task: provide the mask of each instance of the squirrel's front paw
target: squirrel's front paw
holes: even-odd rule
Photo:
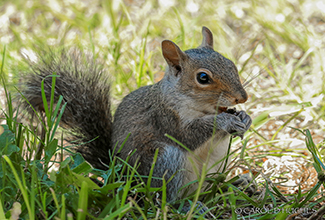
[[[246,130],[242,133],[240,133],[234,136],[238,136],[242,138],[243,140],[243,137],[244,133],[248,130],[252,123],[252,119],[251,118],[245,111],[241,110],[241,111],[236,112],[233,114],[240,118],[243,123],[245,124],[246,128]]]
[[[217,115],[217,122],[220,129],[224,130],[230,134],[239,136],[243,135],[246,131],[247,130],[245,122],[238,116],[234,115],[236,114],[231,114],[223,112],[223,113]]]
[[[251,118],[245,111],[241,110],[242,111],[235,112],[234,114],[239,117],[246,126],[247,130],[248,130],[248,129],[251,125],[252,124],[252,120]]]

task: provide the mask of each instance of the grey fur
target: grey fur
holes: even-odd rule
[[[22,74],[20,89],[23,96],[27,99],[29,103],[22,99],[23,107],[31,114],[35,114],[31,106],[37,111],[44,112],[44,108],[41,93],[41,83],[44,79],[44,88],[48,103],[49,102],[51,93],[52,77],[47,76],[57,74],[55,89],[55,97],[57,101],[59,95],[63,96],[66,103],[66,108],[61,120],[64,125],[71,128],[75,135],[71,141],[79,140],[75,144],[92,141],[77,148],[76,150],[81,153],[92,165],[98,168],[106,169],[103,163],[108,164],[109,160],[109,152],[111,141],[112,116],[110,110],[110,87],[108,83],[108,73],[97,63],[95,63],[92,57],[84,55],[79,50],[62,51],[59,55],[55,52],[43,50],[38,56],[39,60],[38,64],[30,62],[30,70]]]

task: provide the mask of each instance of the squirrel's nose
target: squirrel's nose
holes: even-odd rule
[[[236,104],[243,103],[245,103],[247,101],[248,97],[248,96],[245,90],[243,91],[239,94],[236,96],[235,100]]]

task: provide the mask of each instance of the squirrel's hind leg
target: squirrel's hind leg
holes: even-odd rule
[[[178,194],[180,189],[183,185],[186,171],[184,169],[186,160],[186,156],[185,152],[177,147],[173,146],[169,146],[164,144],[165,146],[161,148],[162,152],[160,152],[156,162],[154,166],[153,177],[159,177],[151,179],[151,187],[162,187],[163,183],[161,178],[164,177],[167,183],[166,191],[167,197],[167,202],[170,203],[174,201],[178,198]],[[159,143],[162,144],[164,143]]]
[[[168,145],[164,145],[163,150],[159,156],[156,162],[154,169],[153,176],[156,177],[164,177],[166,181],[169,181],[166,188],[167,200],[168,203],[172,203],[181,197],[183,190],[180,190],[184,185],[188,183],[187,172],[190,172],[186,170],[187,156],[187,152],[184,150],[182,150],[178,147]],[[206,212],[207,212],[208,208],[202,203],[198,201],[196,204],[195,213],[197,209],[197,214],[201,215]],[[160,179],[153,178],[151,184],[152,187],[162,187],[162,180]],[[186,213],[191,210],[191,206],[187,201],[181,211],[182,213]],[[207,214],[204,215],[207,216]]]

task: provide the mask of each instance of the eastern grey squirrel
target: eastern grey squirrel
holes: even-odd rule
[[[116,147],[114,154],[124,160],[132,153],[128,163],[132,165],[138,160],[139,164],[138,173],[148,177],[153,161],[155,150],[159,149],[158,157],[154,167],[153,176],[168,179],[175,175],[167,185],[167,201],[173,201],[181,196],[180,188],[199,177],[204,162],[209,167],[213,167],[208,173],[220,172],[221,164],[216,163],[227,155],[230,135],[234,134],[242,137],[251,125],[252,119],[243,111],[227,111],[227,107],[246,102],[248,96],[240,81],[237,69],[234,63],[217,52],[213,48],[213,35],[208,28],[202,27],[203,40],[198,48],[183,51],[172,41],[166,40],[162,41],[162,53],[168,65],[163,79],[155,84],[139,88],[126,96],[117,108],[113,119],[110,108],[110,89],[108,81],[108,75],[103,68],[90,58],[85,58],[79,53],[64,53],[59,57],[53,55],[50,59],[41,58],[40,63],[31,63],[31,69],[22,80],[21,92],[29,103],[25,101],[24,108],[33,113],[31,106],[41,113],[44,109],[41,93],[41,83],[44,79],[45,95],[50,99],[52,78],[48,76],[54,73],[58,75],[55,86],[55,97],[62,95],[67,104],[61,122],[75,131],[85,144],[78,147],[77,151],[81,152],[85,159],[96,168],[106,169],[105,164],[109,164],[109,151]],[[162,179],[156,178],[151,181],[152,187],[162,187]],[[170,135],[189,149],[185,149],[165,135]],[[122,149],[120,147],[130,133]]]

